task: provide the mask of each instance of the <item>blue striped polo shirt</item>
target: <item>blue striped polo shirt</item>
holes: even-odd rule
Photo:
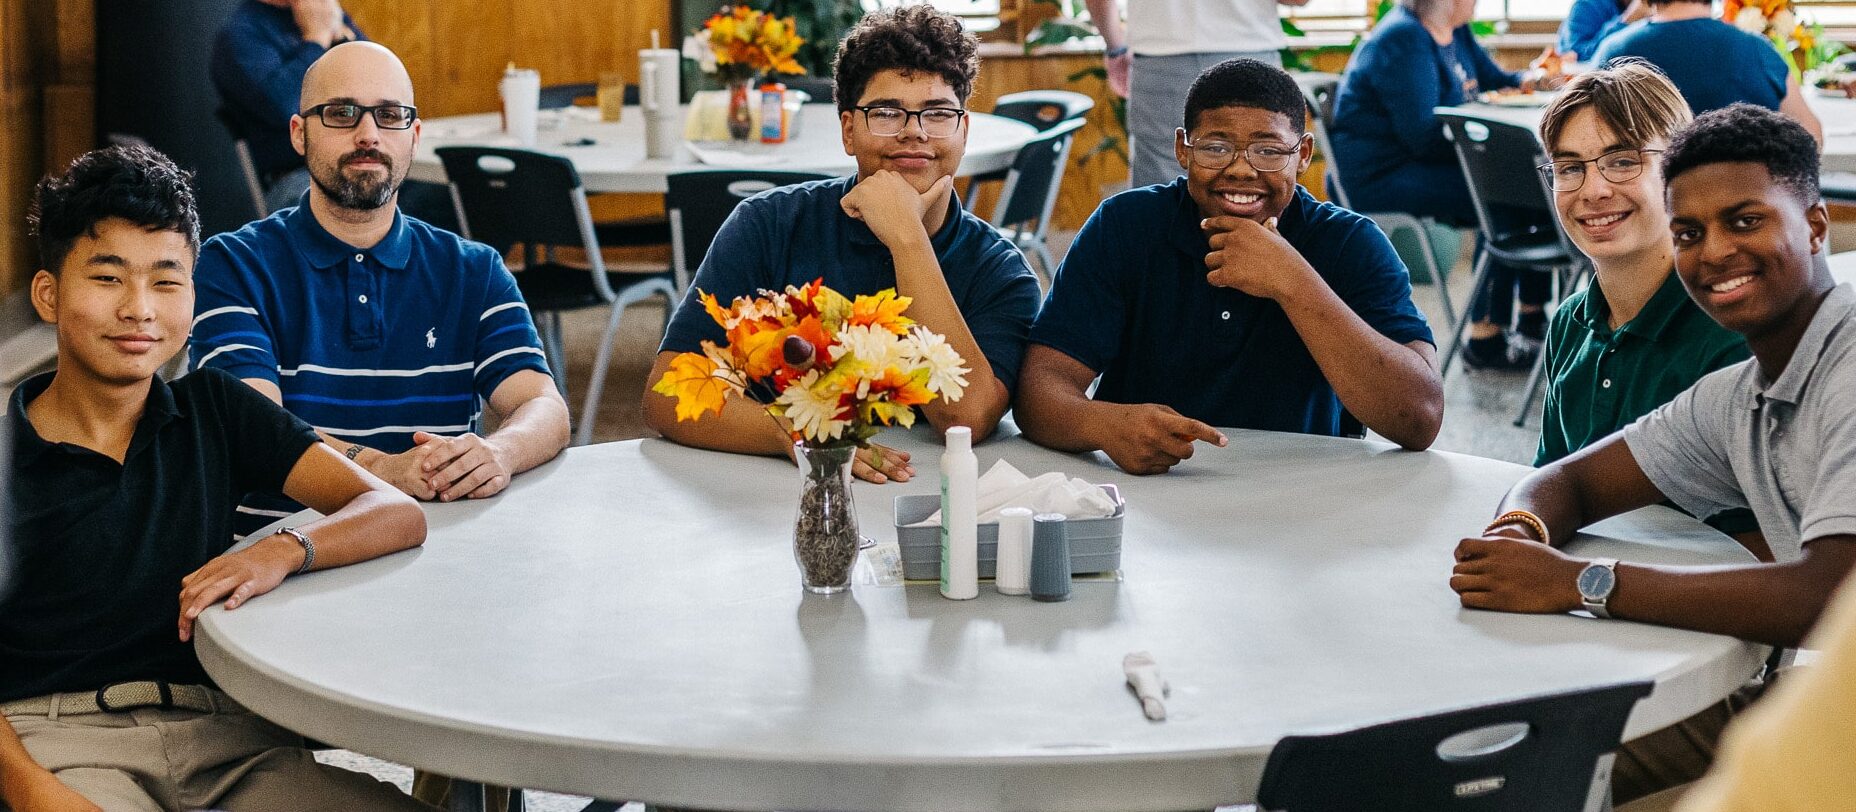
[[[197,296],[190,351],[194,367],[216,367],[242,379],[261,378],[278,384],[285,408],[326,434],[392,454],[410,449],[415,430],[450,436],[478,430],[483,404],[506,378],[523,368],[548,373],[533,321],[511,274],[494,250],[397,212],[388,234],[372,248],[356,249],[330,235],[315,218],[305,202],[207,241],[194,273]],[[254,511],[255,499],[241,513],[269,518],[290,505]]]

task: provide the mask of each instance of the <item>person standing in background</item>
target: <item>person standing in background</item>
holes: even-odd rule
[[[1111,91],[1128,100],[1127,128],[1130,140],[1131,181],[1134,187],[1168,183],[1184,174],[1174,154],[1174,131],[1182,125],[1181,111],[1185,109],[1187,92],[1199,75],[1213,66],[1233,58],[1249,58],[1280,66],[1280,50],[1288,44],[1276,11],[1278,5],[1304,6],[1309,0],[1143,0],[1124,28],[1118,0],[1087,0],[1088,10],[1105,41],[1104,62]]]

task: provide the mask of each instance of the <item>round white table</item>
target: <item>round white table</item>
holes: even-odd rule
[[[717,164],[702,163],[685,142],[672,160],[645,158],[644,115],[638,106],[626,106],[619,122],[599,122],[595,108],[568,108],[569,112],[543,111],[535,150],[571,158],[587,190],[596,193],[664,193],[667,174],[708,169],[757,169],[847,175],[856,170],[855,160],[844,153],[836,106],[816,102],[802,106],[798,137],[777,145],[762,145],[756,140],[740,147],[727,142],[703,142],[697,147],[735,160]],[[444,184],[447,178],[434,150],[442,146],[518,146],[514,138],[501,132],[499,112],[438,118],[424,122],[422,139],[408,174],[411,179]],[[1011,119],[975,112],[969,114],[970,127],[965,155],[957,174],[965,176],[1009,168],[1020,148],[1039,133],[1033,127]]]
[[[1760,666],[1764,648],[1728,638],[1627,622],[1463,610],[1447,584],[1456,538],[1479,528],[1524,467],[1451,453],[1408,453],[1374,442],[1235,430],[1228,449],[1206,448],[1167,475],[1137,479],[1112,469],[1103,457],[1061,455],[1013,437],[978,447],[982,469],[1004,456],[1029,475],[1054,470],[1119,484],[1128,501],[1121,580],[1078,581],[1068,603],[998,595],[988,582],[974,601],[945,601],[934,584],[860,585],[834,598],[803,595],[789,545],[798,475],[788,462],[700,451],[653,439],[571,449],[489,501],[428,506],[431,536],[421,549],[294,579],[237,611],[210,610],[200,619],[197,653],[220,687],[266,717],[321,741],[475,781],[710,809],[967,810],[1196,810],[1252,799],[1271,746],[1285,734],[1332,731],[1481,704],[1624,681],[1655,680],[1656,690],[1634,708],[1627,738],[1682,719],[1735,689]],[[1605,522],[1571,549],[1648,562],[1699,563],[1751,560],[1734,542],[1671,510],[1656,507]],[[889,541],[893,498],[936,490],[937,445],[891,434],[923,474],[911,483],[855,489],[865,533]],[[1150,650],[1172,689],[1166,722],[1148,722],[1123,683],[1122,657]]]
[[[1808,105],[1821,121],[1825,137],[1821,159],[1821,172],[1856,172],[1856,100],[1826,96],[1808,88],[1804,92]],[[1539,93],[1539,104],[1520,106],[1476,103],[1450,107],[1437,107],[1436,111],[1482,116],[1519,125],[1536,132],[1547,102],[1557,94]]]

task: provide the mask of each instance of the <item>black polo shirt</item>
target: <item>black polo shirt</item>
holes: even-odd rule
[[[248,491],[279,491],[296,463],[317,439],[314,430],[242,382],[221,371],[204,368],[169,384],[155,379],[122,464],[91,449],[43,440],[26,417],[26,405],[50,385],[52,372],[30,379],[15,390],[7,418],[12,441],[8,520],[16,567],[14,588],[0,605],[0,702],[62,692],[93,691],[114,681],[155,679],[198,684],[209,682],[190,645],[178,640],[180,579],[229,549],[233,509]]]

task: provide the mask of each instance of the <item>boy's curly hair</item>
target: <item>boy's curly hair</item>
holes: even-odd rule
[[[863,17],[839,45],[834,64],[836,105],[841,112],[855,107],[871,79],[882,70],[897,70],[907,75],[926,73],[941,77],[954,91],[962,107],[969,98],[978,68],[977,39],[963,28],[958,19],[925,3],[872,12]]]

